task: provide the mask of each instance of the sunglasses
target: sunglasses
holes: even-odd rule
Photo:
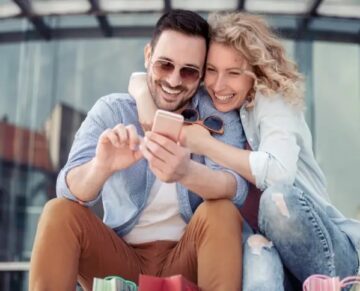
[[[180,113],[184,118],[184,123],[187,124],[196,124],[200,125],[204,127],[211,132],[214,133],[222,135],[224,132],[224,125],[223,121],[220,117],[212,115],[205,118],[206,119],[200,120],[200,115],[198,111],[197,110],[188,108],[189,109],[185,109]]]
[[[153,69],[154,73],[158,76],[161,77],[165,77],[174,72],[176,66],[173,62],[166,60],[162,60],[160,59],[153,62],[152,61]],[[181,78],[184,83],[192,83],[198,81],[201,77],[201,73],[199,69],[192,67],[186,66],[184,66],[180,68],[179,73]]]

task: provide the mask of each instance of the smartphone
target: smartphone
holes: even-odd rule
[[[153,124],[152,131],[158,133],[167,137],[171,139],[176,142],[178,141],[181,129],[183,124],[184,118],[182,115],[162,110],[157,110],[155,116]]]

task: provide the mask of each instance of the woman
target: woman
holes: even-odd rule
[[[238,108],[250,150],[235,148],[216,140],[203,127],[196,125],[188,126],[184,131],[183,142],[195,153],[205,155],[216,162],[237,172],[262,191],[259,208],[258,225],[261,235],[257,234],[250,237],[245,245],[244,262],[244,290],[283,290],[283,276],[281,264],[302,282],[309,276],[316,273],[343,277],[356,274],[359,268],[360,240],[360,222],[345,218],[330,202],[325,186],[325,178],[313,155],[311,135],[304,118],[303,105],[302,78],[295,65],[288,60],[281,44],[262,19],[256,16],[242,13],[222,14],[212,15],[209,20],[212,32],[205,73],[204,83],[216,109],[222,113]],[[144,96],[136,96],[141,120],[150,120],[153,113],[149,114],[149,106],[151,99]]]

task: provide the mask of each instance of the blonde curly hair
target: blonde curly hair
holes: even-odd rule
[[[270,96],[279,93],[284,97],[285,101],[299,108],[304,109],[304,103],[303,76],[298,72],[296,64],[287,58],[285,54],[285,50],[279,39],[269,27],[263,18],[259,16],[247,13],[237,12],[231,13],[214,13],[210,15],[208,20],[211,30],[211,41],[223,44],[235,48],[247,61],[249,65],[253,68],[252,72],[247,71],[246,73],[254,78],[254,85],[248,96],[248,103],[247,108],[251,108],[254,104],[255,92],[259,91],[266,96]]]

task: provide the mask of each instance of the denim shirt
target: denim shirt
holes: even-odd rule
[[[255,103],[254,107],[250,109],[246,109],[246,103],[240,110],[240,114],[242,125],[249,143],[253,151],[250,155],[250,165],[251,171],[256,181],[256,185],[259,189],[263,190],[273,185],[278,184],[294,185],[306,194],[311,196],[325,212],[328,216],[350,239],[358,253],[360,261],[360,222],[356,220],[347,218],[331,204],[329,196],[326,188],[326,180],[323,173],[315,159],[312,148],[312,140],[310,131],[305,121],[304,115],[302,111],[297,109],[285,102],[283,97],[279,95],[268,97],[257,92],[255,98]]]
[[[121,94],[115,93],[99,99],[90,111],[76,134],[66,165],[59,173],[56,190],[58,197],[64,197],[76,201],[76,197],[70,192],[65,179],[67,174],[70,170],[91,160],[95,155],[98,139],[102,132],[121,123],[126,125],[131,124],[135,125],[138,133],[143,137],[144,133],[138,120],[138,115],[135,100],[127,94]],[[114,229],[119,236],[123,236],[129,232],[137,222],[140,214],[145,207],[149,192],[155,180],[155,176],[150,170],[146,159],[142,159],[128,168],[114,173],[104,184],[97,198],[86,203],[87,207],[93,205],[102,196],[104,211],[103,220],[105,224]],[[222,118],[224,122],[225,135],[215,135],[220,140],[238,147],[244,147],[245,139],[240,122],[239,112],[235,111],[224,114],[216,111],[210,99],[201,88],[191,101],[190,107],[197,109],[202,118],[215,114]],[[203,199],[199,196],[188,190],[178,182],[177,189],[180,213],[184,221],[188,223],[194,212]],[[246,199],[248,188],[246,180],[233,171],[223,168],[204,156],[192,155],[192,159],[200,163],[205,164],[213,169],[229,172],[235,177],[237,185],[236,193],[232,200],[236,206],[240,207]]]

